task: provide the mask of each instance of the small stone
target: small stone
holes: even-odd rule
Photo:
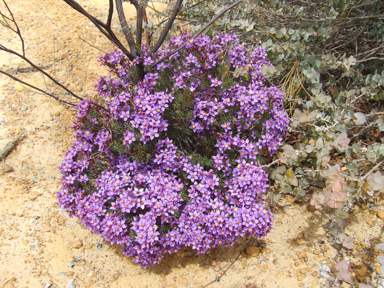
[[[384,210],[381,210],[383,211],[379,211],[377,214],[377,217],[381,219],[384,219]]]
[[[6,164],[0,164],[0,173],[8,173],[13,171],[13,168],[10,166]]]
[[[320,254],[320,250],[319,252],[316,248],[313,252],[313,254],[318,255]]]
[[[315,206],[311,205],[308,205],[307,208],[308,211],[313,213],[313,212],[317,211],[316,210]]]
[[[90,279],[89,278],[86,282],[85,287],[87,288],[91,288],[89,287],[93,286],[94,282]]]
[[[76,288],[76,285],[74,283],[74,279],[72,279],[67,285],[66,287],[69,288]]]
[[[247,246],[246,253],[249,255],[253,257],[254,257],[258,256],[260,252],[260,248],[256,246],[252,245],[248,247]]]
[[[74,271],[71,271],[67,272],[67,275],[70,276],[74,275]]]
[[[74,257],[73,261],[76,262],[76,263],[81,261],[81,258],[79,257]]]
[[[82,242],[78,240],[79,241],[75,241],[72,245],[72,247],[78,249],[82,247],[83,245],[83,243]]]
[[[303,281],[303,276],[301,275],[300,274],[297,278],[298,281]]]
[[[357,274],[361,277],[363,277],[367,274],[368,270],[366,266],[362,265],[359,269],[356,270]]]
[[[373,225],[373,221],[372,220],[368,220],[370,221],[367,221],[367,224],[371,226]]]
[[[74,262],[70,261],[69,263],[68,261],[68,266],[69,268],[73,268],[75,266]]]
[[[381,268],[382,267],[378,266],[376,268],[376,273],[379,275],[381,275]]]
[[[302,245],[303,243],[301,239],[296,239],[295,242],[297,245]]]
[[[299,259],[303,259],[307,257],[307,253],[305,252],[300,252],[298,255]]]
[[[296,267],[297,267],[301,264],[299,262],[295,262],[294,265]]]
[[[363,250],[363,247],[359,245],[357,245],[356,248],[357,251],[360,252]]]
[[[62,114],[59,112],[57,112],[56,111],[55,116],[60,116]]]
[[[270,248],[267,248],[266,251],[267,254],[270,254],[272,252]]]
[[[48,283],[43,287],[46,288],[51,288],[52,286],[52,284]]]
[[[300,273],[302,274],[306,274],[308,271],[305,269],[300,269]]]
[[[299,234],[298,232],[297,239],[303,239],[304,236],[302,232],[300,232]]]
[[[84,247],[87,251],[88,250],[92,249],[93,246],[95,246],[91,243],[87,243]]]
[[[314,277],[317,277],[318,273],[319,272],[315,271],[310,274]]]
[[[96,245],[97,249],[101,249],[102,248],[102,244],[101,243],[97,243]]]

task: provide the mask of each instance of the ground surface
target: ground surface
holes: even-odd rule
[[[72,219],[58,206],[56,195],[60,187],[60,175],[58,167],[73,139],[73,134],[70,128],[76,111],[0,75],[0,148],[24,130],[26,136],[3,162],[14,170],[0,176],[0,287],[48,287],[48,283],[55,287],[202,287],[221,275],[226,268],[233,264],[223,277],[208,287],[319,287],[325,281],[320,276],[319,264],[331,264],[337,252],[328,241],[322,226],[328,220],[327,216],[307,211],[305,207],[285,200],[286,207],[276,211],[274,229],[264,241],[241,240],[233,247],[216,249],[205,255],[196,255],[188,250],[168,256],[158,265],[150,269],[144,270],[121,254],[118,246],[112,246],[96,235],[91,235],[76,219]],[[9,0],[8,4],[14,13],[25,38],[27,56],[39,65],[46,66],[49,72],[82,97],[95,94],[93,86],[98,76],[103,73],[96,59],[102,52],[85,43],[80,37],[103,51],[110,51],[113,47],[84,17],[80,16],[62,1],[52,0]],[[375,215],[363,210],[354,217],[347,233],[355,238],[357,247],[370,245],[369,240],[379,235],[382,224]],[[23,70],[23,73],[13,74],[27,82],[50,91],[58,91],[48,79],[44,80],[37,72]],[[27,67],[21,60],[0,52],[0,69],[14,73],[14,67]],[[95,15],[105,15],[107,7],[102,0],[81,0],[77,1]],[[19,44],[17,37],[1,28],[1,44],[18,50]],[[243,252],[251,244],[261,245],[261,252],[255,258]],[[367,223],[368,219],[374,221],[370,227]]]

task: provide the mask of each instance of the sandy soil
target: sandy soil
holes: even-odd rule
[[[233,247],[216,249],[205,255],[199,255],[187,250],[168,256],[158,265],[146,270],[137,265],[130,259],[122,256],[118,246],[112,246],[96,235],[92,235],[75,219],[71,218],[58,206],[56,195],[60,187],[60,175],[58,167],[73,138],[73,134],[70,129],[75,113],[74,109],[63,105],[0,75],[0,148],[24,130],[26,136],[10,154],[1,165],[9,165],[14,171],[0,175],[0,287],[203,287],[218,277],[231,265],[219,282],[212,283],[209,287],[320,287],[324,281],[320,276],[320,264],[332,265],[337,252],[327,240],[327,235],[321,226],[328,221],[327,215],[321,216],[320,212],[311,213],[303,206],[292,203],[288,197],[284,201],[285,206],[275,212],[275,227],[266,239],[259,241],[252,239],[242,239]],[[111,45],[88,20],[78,14],[62,1],[46,0],[8,0],[23,33],[28,57],[39,65],[49,66],[46,70],[82,97],[88,97],[95,94],[93,86],[98,76],[104,73],[96,60],[101,53],[98,49],[108,51],[112,49]],[[380,227],[383,223],[367,210],[363,210],[354,217],[347,233],[355,238],[357,246],[370,246],[369,239],[379,236]],[[60,91],[52,85],[49,79],[44,79],[35,71],[14,74],[27,82],[54,92]],[[98,0],[78,0],[80,4],[96,16],[105,17],[108,1]],[[11,68],[27,66],[21,60],[0,52],[0,69],[12,72]],[[18,38],[1,27],[1,43],[8,47],[19,49]],[[261,253],[254,258],[243,252],[251,244],[261,246]],[[84,42],[80,37],[92,44],[96,49]],[[367,220],[375,221],[370,227]],[[67,97],[64,92],[61,97]]]

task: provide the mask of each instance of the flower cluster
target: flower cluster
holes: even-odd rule
[[[287,130],[289,122],[282,105],[283,92],[276,87],[266,87],[260,67],[269,64],[264,49],[258,48],[250,51],[239,43],[235,35],[225,34],[212,39],[208,36],[200,36],[194,39],[186,33],[171,39],[167,47],[150,57],[146,54],[147,48],[143,47],[142,56],[131,63],[123,54],[116,51],[104,55],[99,61],[110,69],[110,75],[99,79],[97,86],[99,101],[85,100],[78,105],[78,118],[74,128],[77,133],[76,141],[68,152],[60,168],[62,172],[62,187],[58,195],[60,205],[94,232],[103,236],[107,241],[123,245],[123,252],[144,267],[158,263],[165,253],[173,253],[186,246],[191,247],[200,254],[220,245],[233,245],[237,238],[249,235],[260,237],[267,235],[272,226],[272,214],[265,206],[264,194],[268,185],[267,175],[259,165],[261,150],[274,154]],[[140,81],[136,81],[136,64],[151,65],[154,61],[187,42],[184,48],[158,65]],[[99,105],[105,105],[106,110],[100,109]]]

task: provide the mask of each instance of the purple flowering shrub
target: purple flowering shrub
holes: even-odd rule
[[[234,35],[223,34],[212,39],[208,36],[200,36],[194,39],[187,33],[171,39],[167,47],[157,52],[154,58],[148,57],[144,46],[141,57],[132,63],[123,54],[116,51],[104,55],[99,61],[110,69],[110,75],[100,79],[97,85],[98,101],[84,100],[78,106],[77,120],[75,124],[76,140],[60,167],[62,174],[62,187],[58,195],[60,205],[73,216],[77,216],[85,226],[112,243],[121,244],[125,255],[134,257],[134,261],[145,267],[158,263],[165,253],[173,253],[183,247],[190,247],[200,253],[221,245],[233,245],[237,238],[249,235],[258,237],[265,236],[272,228],[272,214],[265,206],[264,194],[268,185],[267,175],[260,166],[258,157],[262,150],[274,154],[287,131],[289,121],[282,104],[283,93],[279,88],[266,86],[260,67],[269,64],[264,48],[257,48],[250,51],[240,44]],[[168,59],[156,65],[152,71],[146,74],[143,81],[137,81],[135,65],[151,65],[167,53],[187,42],[186,46]],[[101,104],[108,109],[99,109]]]

